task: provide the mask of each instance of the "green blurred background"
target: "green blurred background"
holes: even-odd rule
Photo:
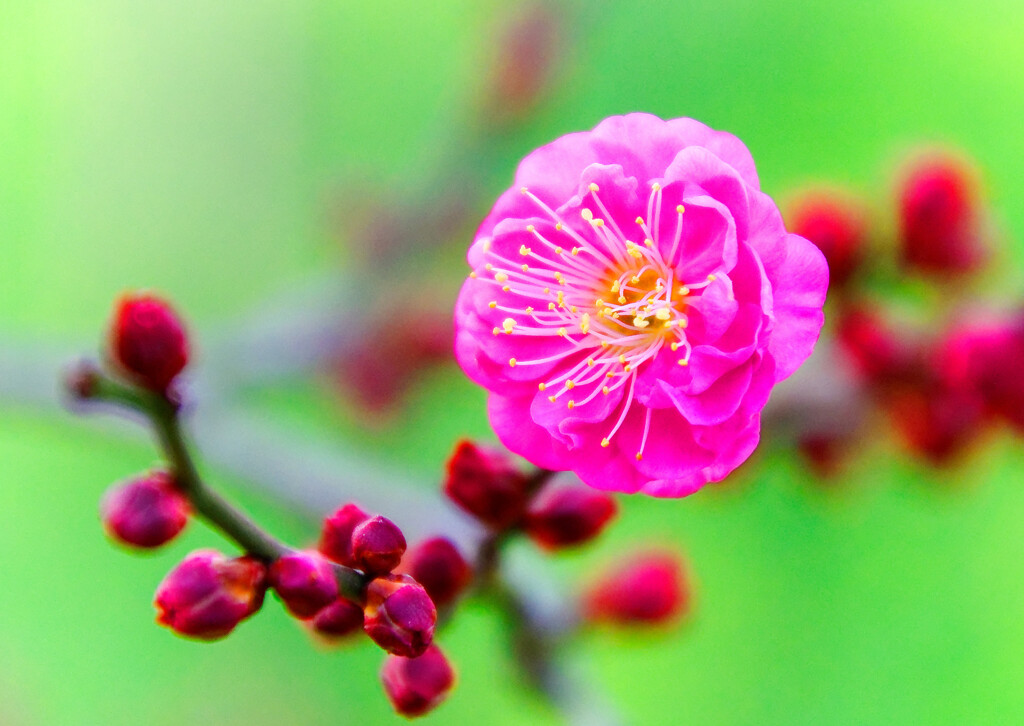
[[[12,0],[0,6],[0,352],[39,342],[93,352],[114,297],[125,287],[163,290],[193,321],[200,344],[265,301],[352,259],[334,215],[339,192],[365,184],[400,196],[479,138],[473,112],[497,27],[517,8],[488,0],[389,3],[221,1]],[[953,472],[932,473],[882,441],[827,490],[813,483],[791,451],[769,450],[730,483],[678,502],[625,498],[621,520],[592,551],[554,563],[568,588],[598,562],[650,539],[685,550],[697,587],[697,611],[684,628],[665,634],[588,633],[575,646],[594,679],[633,724],[1024,724],[1024,517],[1019,444],[998,436]],[[563,60],[549,94],[524,121],[488,140],[470,216],[481,217],[524,153],[564,132],[591,127],[605,115],[643,109],[666,117],[688,115],[741,136],[756,157],[764,189],[775,196],[812,179],[852,184],[884,205],[893,160],[921,140],[952,144],[977,158],[1010,245],[993,290],[1020,290],[1024,232],[1024,8],[1018,0],[853,3],[720,0],[714,3],[609,1],[565,6],[575,19],[558,29]],[[156,454],[142,441],[12,397],[0,401],[0,724],[339,724],[395,721],[376,680],[381,654],[367,644],[332,652],[314,646],[275,602],[222,643],[199,646],[152,624],[151,593],[167,569],[187,551],[219,542],[200,526],[156,556],[129,557],[104,540],[95,510],[106,485],[151,464]],[[414,389],[400,418],[372,429],[319,380],[298,379],[245,392],[253,415],[387,459],[425,482],[435,478],[457,435],[489,436],[480,393],[450,367],[436,372]],[[462,678],[455,694],[429,720],[440,723],[555,724],[558,717],[518,683],[494,614],[470,605],[443,636]],[[312,537],[314,527],[222,472],[212,472],[267,525],[297,543]],[[438,257],[454,266],[468,237]]]

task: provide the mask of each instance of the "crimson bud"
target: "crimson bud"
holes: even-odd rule
[[[101,503],[101,515],[105,528],[110,535],[121,542],[135,547],[152,548],[162,545],[174,538],[186,525],[190,508],[187,498],[178,488],[171,474],[164,471],[154,471],[146,475],[109,489]]]
[[[437,706],[445,699],[455,683],[455,674],[448,660],[436,645],[431,645],[424,654],[416,658],[407,658],[391,655],[387,656],[380,675],[384,689],[396,712],[407,717],[413,717],[423,715]]]
[[[317,552],[291,552],[275,560],[269,568],[268,579],[270,586],[275,589],[288,611],[297,617],[305,619],[313,616],[337,598],[339,589],[331,563]]]
[[[252,557],[229,558],[215,550],[200,550],[190,554],[166,576],[157,589],[154,603],[158,612],[157,621],[184,636],[202,640],[215,640],[226,636],[243,620],[253,614],[261,607],[265,595],[266,567]]]
[[[145,294],[130,294],[124,296],[118,301],[110,331],[110,351],[113,362],[140,385],[163,394],[189,361],[189,344],[183,324],[169,304],[161,299]]]
[[[533,540],[546,549],[552,550],[585,542],[597,536],[617,512],[616,501],[607,493],[579,486],[547,486],[531,501],[525,520],[525,531]]]
[[[364,630],[371,639],[389,653],[409,658],[417,657],[425,651],[432,641],[437,615],[435,606],[422,586],[407,575],[388,575],[374,579],[367,588],[367,601],[364,611]]]

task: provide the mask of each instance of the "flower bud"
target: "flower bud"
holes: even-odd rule
[[[529,498],[528,479],[518,470],[509,457],[499,450],[479,446],[469,441],[461,441],[448,463],[448,474],[444,489],[447,496],[464,510],[495,529],[503,529],[517,522],[522,516]]]
[[[317,552],[291,552],[275,560],[269,568],[268,579],[270,586],[274,588],[289,612],[299,618],[310,618],[335,600],[338,596],[339,589],[331,563]]]
[[[434,604],[422,586],[406,575],[388,575],[372,580],[367,589],[367,603],[364,610],[364,630],[380,647],[392,654],[409,658],[414,658],[422,654],[432,641],[437,614]]]
[[[406,540],[401,530],[390,520],[382,516],[375,516],[359,524],[352,532],[352,552],[356,567],[371,575],[382,575],[390,572],[399,564],[406,549]]]
[[[527,534],[542,547],[552,550],[585,542],[597,536],[616,513],[617,507],[615,500],[608,493],[577,486],[555,486],[547,486],[531,502],[526,516],[524,528]]]
[[[266,568],[261,562],[250,557],[230,558],[214,550],[201,550],[192,553],[169,573],[158,587],[154,603],[158,612],[157,621],[184,636],[202,640],[215,640],[226,636],[243,620],[261,608],[265,592]]]
[[[318,612],[309,622],[314,632],[329,639],[334,640],[347,636],[361,629],[364,623],[364,615],[362,607],[344,598],[339,597]]]
[[[898,335],[879,313],[866,307],[858,306],[843,310],[840,314],[837,331],[838,342],[858,373],[870,386],[886,388],[920,377],[920,352],[916,343],[903,335]]]
[[[356,567],[352,547],[352,534],[356,527],[371,516],[354,503],[350,503],[343,506],[329,517],[325,519],[321,537],[318,549],[328,558],[343,565],[350,567]]]
[[[899,231],[904,263],[925,272],[962,273],[975,268],[985,255],[982,239],[981,217],[975,173],[965,161],[946,153],[932,153],[916,160],[907,170],[899,188]]]
[[[584,598],[583,607],[586,617],[591,620],[602,620],[621,624],[640,623],[656,624],[668,621],[684,610],[688,604],[689,594],[686,589],[678,557],[668,553],[652,553],[638,556],[606,574]]]
[[[385,692],[396,712],[408,718],[423,715],[435,708],[445,699],[455,683],[455,674],[448,660],[436,645],[432,645],[418,658],[408,658],[391,655],[387,656],[380,675]]]
[[[113,362],[142,386],[158,392],[165,392],[172,381],[185,367],[189,358],[188,340],[182,323],[168,303],[150,295],[124,295],[118,302],[110,332],[110,351]]]
[[[1019,431],[1024,431],[1024,376],[1020,375],[1019,367],[1024,358],[1024,321],[994,316],[990,319],[972,321],[961,324],[945,334],[935,358],[943,362],[939,372],[945,384],[955,389],[973,394],[982,401],[989,412],[1005,419]]]
[[[840,192],[824,189],[814,189],[806,192],[793,203],[787,219],[790,231],[807,239],[820,249],[828,262],[830,287],[834,289],[842,288],[857,270],[863,260],[866,242],[864,213],[858,203]]]
[[[453,601],[469,583],[472,577],[472,571],[470,566],[453,543],[448,538],[436,537],[421,542],[409,550],[402,562],[401,569],[421,584],[437,607],[441,607]]]
[[[106,493],[101,503],[101,515],[105,528],[110,536],[125,544],[143,548],[153,548],[164,544],[174,538],[187,524],[190,508],[187,498],[177,487],[172,475],[163,471],[156,471],[114,487]]]

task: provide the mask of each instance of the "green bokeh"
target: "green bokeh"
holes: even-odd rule
[[[330,221],[330,194],[352,174],[375,186],[404,189],[474,134],[467,119],[496,21],[511,11],[495,2],[371,3],[15,0],[0,5],[0,336],[40,335],[88,348],[97,339],[112,299],[125,287],[157,287],[179,302],[202,336],[348,256]],[[555,566],[570,584],[597,562],[652,538],[684,548],[697,584],[697,609],[690,625],[665,637],[588,633],[578,646],[596,680],[635,724],[1008,724],[1024,722],[1024,518],[1019,445],[1002,437],[943,477],[905,462],[883,441],[830,492],[817,489],[788,452],[767,452],[730,483],[682,501],[624,500],[622,520],[591,553],[562,558]],[[855,3],[720,0],[716,3],[606,2],[583,5],[582,21],[562,30],[571,59],[553,96],[521,130],[495,144],[481,199],[507,185],[517,158],[560,133],[590,127],[605,115],[633,110],[692,116],[736,133],[750,146],[769,194],[819,178],[854,184],[884,206],[894,159],[921,140],[951,144],[977,157],[1009,241],[992,290],[1019,291],[1024,260],[1024,132],[1024,10],[1017,0]],[[129,557],[103,540],[96,519],[96,500],[108,483],[151,464],[152,449],[85,426],[61,412],[15,407],[0,399],[0,583],[0,724],[335,724],[395,721],[375,680],[380,654],[368,646],[329,652],[314,647],[275,603],[230,638],[212,646],[187,643],[152,625],[151,593],[165,571],[188,550],[218,542],[199,526],[155,557]],[[456,435],[486,435],[481,395],[454,371],[442,371],[413,392],[405,416],[388,430],[368,430],[315,384],[300,382],[252,393],[253,409],[324,438],[343,437],[422,476],[434,475]],[[462,674],[458,692],[432,719],[436,723],[556,723],[552,713],[517,685],[496,618],[470,607],[444,639]],[[214,472],[268,526],[298,542],[312,533],[304,524]]]

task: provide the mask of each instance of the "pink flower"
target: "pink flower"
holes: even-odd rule
[[[490,391],[489,416],[497,435],[508,448],[544,468],[573,471],[595,488],[682,497],[726,476],[749,456],[759,440],[760,413],[774,384],[791,374],[810,354],[820,332],[828,273],[822,253],[807,240],[787,233],[775,203],[760,190],[752,158],[740,140],[690,119],[663,120],[644,113],[606,119],[592,131],[569,134],[530,154],[519,166],[514,186],[503,194],[479,229],[468,256],[473,271],[463,287],[456,308],[456,356],[467,375]]]

